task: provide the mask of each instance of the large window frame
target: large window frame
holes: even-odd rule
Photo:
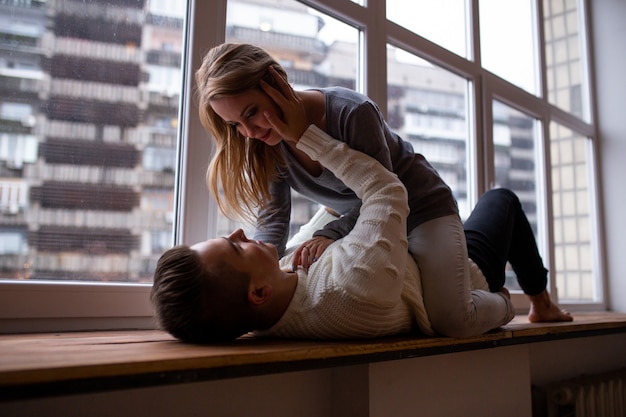
[[[477,139],[469,144],[468,155],[470,165],[468,192],[471,205],[490,186],[494,176],[493,158],[491,101],[498,100],[536,118],[542,126],[542,160],[546,165],[539,168],[544,182],[541,216],[545,229],[540,246],[550,248],[553,243],[552,226],[548,220],[552,213],[550,198],[551,186],[547,163],[549,159],[549,124],[554,121],[589,139],[593,163],[598,154],[597,136],[592,105],[591,122],[586,122],[550,104],[546,97],[546,69],[543,63],[539,70],[542,95],[538,98],[481,68],[479,28],[478,0],[468,0],[469,18],[469,59],[465,59],[386,19],[385,14],[385,0],[369,0],[365,8],[349,0],[299,0],[305,4],[361,29],[361,58],[358,88],[378,103],[386,114],[387,90],[386,48],[388,43],[410,52],[468,80],[471,117],[471,136]],[[155,326],[149,301],[150,286],[145,284],[89,284],[4,281],[0,283],[0,332],[62,331],[66,330],[151,328]],[[208,135],[200,124],[194,94],[193,74],[200,64],[204,52],[225,40],[227,0],[200,1],[190,0],[185,35],[188,39],[183,60],[183,93],[181,97],[179,132],[181,139],[178,151],[177,207],[174,235],[175,243],[190,244],[213,236],[217,217],[217,209],[204,183],[208,156],[212,150]],[[593,198],[593,227],[597,231],[596,258],[602,260],[599,198]],[[595,302],[566,307],[572,309],[597,310],[606,309],[605,296]],[[600,287],[598,294],[604,294],[604,267],[601,262],[596,267]],[[581,0],[581,15],[587,19],[582,26],[587,29],[590,23],[587,0]],[[534,0],[540,23],[542,16],[542,0]],[[515,304],[523,310],[525,297],[515,295]],[[545,63],[545,50],[540,46],[538,62]],[[550,270],[554,270],[554,262],[548,255],[545,260]],[[593,178],[592,190],[599,190],[597,173]],[[543,32],[538,28],[539,44],[543,46]],[[589,66],[589,85],[594,86],[593,75]],[[587,30],[583,30],[587,45],[591,49]],[[557,292],[552,279],[550,292]],[[593,90],[586,95],[594,99]]]

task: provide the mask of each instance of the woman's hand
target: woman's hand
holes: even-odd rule
[[[306,270],[315,262],[317,261],[328,246],[334,242],[334,240],[322,236],[318,236],[310,239],[301,244],[294,252],[292,260],[292,269],[295,271],[299,264]]]
[[[303,101],[283,77],[278,74],[274,68],[270,66],[268,70],[273,78],[277,88],[274,88],[262,79],[259,84],[264,91],[276,104],[280,109],[282,113],[282,120],[275,115],[265,112],[264,115],[274,130],[282,136],[284,140],[296,144],[311,123],[309,122],[304,105]]]

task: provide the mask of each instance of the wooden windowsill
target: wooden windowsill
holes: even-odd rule
[[[10,335],[0,335],[0,400],[4,401],[16,399],[190,382],[339,366],[343,366],[512,345],[626,332],[626,313],[577,313],[572,323],[530,324],[524,316],[518,316],[507,326],[484,335],[463,339],[409,336],[351,341],[305,341],[260,339],[245,337],[228,344],[206,346],[185,344],[160,331],[120,331]]]

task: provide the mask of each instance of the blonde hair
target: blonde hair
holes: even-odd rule
[[[201,66],[195,73],[200,120],[204,127],[214,137],[216,149],[207,171],[206,178],[208,187],[215,198],[222,213],[234,219],[256,220],[258,209],[266,206],[270,199],[269,183],[273,180],[277,180],[277,167],[285,166],[284,157],[279,146],[270,147],[259,141],[247,138],[239,133],[236,128],[229,125],[214,112],[210,104],[211,100],[226,96],[239,94],[259,87],[261,78],[270,84],[274,84],[268,70],[271,65],[281,76],[287,79],[286,71],[264,49],[248,44],[225,43],[211,49],[205,56]],[[219,191],[220,184],[224,192],[223,199]]]

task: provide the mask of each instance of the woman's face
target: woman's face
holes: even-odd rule
[[[259,89],[252,89],[243,93],[222,97],[217,99],[211,100],[210,105],[217,115],[233,128],[235,128],[243,135],[252,139],[260,140],[270,146],[274,146],[282,141],[282,137],[272,129],[265,116],[265,112],[282,118],[278,107],[270,97]]]

